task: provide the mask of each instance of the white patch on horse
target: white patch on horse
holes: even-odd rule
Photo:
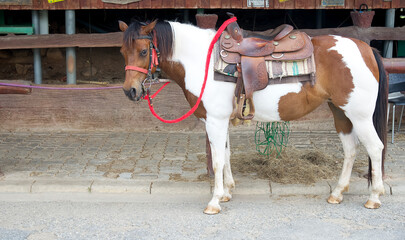
[[[209,46],[215,34],[213,30],[206,29],[206,30],[197,28],[191,25],[178,23],[179,22],[170,22],[172,28],[174,33],[174,46],[172,60],[180,62],[184,66],[185,72],[185,88],[190,92],[197,97],[199,97],[204,79],[205,71],[205,64]],[[202,99],[205,109],[207,110],[207,114],[215,114],[217,118],[225,119],[225,118],[229,119],[233,109],[232,102],[235,88],[235,84],[217,81],[213,79],[214,73],[213,69],[214,61],[214,57],[211,56],[206,87]],[[212,54],[216,54],[214,50]],[[195,64],[197,63],[205,63],[203,64]],[[217,110],[221,108],[221,112]]]
[[[255,111],[256,109],[254,120],[264,122],[283,121],[281,120],[278,109],[280,98],[290,93],[297,93],[301,91],[302,87],[302,83],[289,83],[285,84],[269,85],[264,89],[253,93],[253,99],[255,106]]]
[[[366,119],[373,115],[378,92],[378,82],[366,64],[356,43],[350,39],[338,36],[334,36],[336,41],[335,46],[329,49],[329,51],[335,50],[342,56],[342,60],[350,71],[353,79],[354,88],[353,89],[349,96],[348,103],[341,108],[348,114],[354,112],[362,116],[356,116],[356,118],[362,117]],[[370,100],[364,103],[364,99]]]

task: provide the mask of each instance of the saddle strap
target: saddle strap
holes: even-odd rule
[[[253,57],[241,56],[241,72],[243,80],[246,97],[248,99],[253,98],[253,92],[264,89],[268,84],[269,79],[264,57]]]

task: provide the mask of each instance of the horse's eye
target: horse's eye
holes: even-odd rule
[[[145,56],[147,55],[147,49],[145,49],[141,51],[140,54],[140,55],[144,57]]]

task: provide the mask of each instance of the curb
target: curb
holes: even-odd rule
[[[115,180],[67,179],[51,179],[19,180],[12,179],[0,181],[0,193],[89,193],[124,194],[128,193],[145,195],[190,194],[196,195],[199,194],[209,195],[213,193],[214,186],[213,181],[197,182],[152,181],[122,180]],[[236,183],[236,187],[232,192],[237,195],[259,195],[282,196],[307,195],[329,195],[336,184],[336,181],[325,181],[316,183],[311,185],[297,184],[286,184],[272,183],[266,180],[239,179]],[[405,179],[391,179],[385,181],[384,185],[385,189],[385,195],[405,195]],[[349,191],[343,194],[350,195],[369,195],[371,190],[368,186],[366,180],[351,181]]]

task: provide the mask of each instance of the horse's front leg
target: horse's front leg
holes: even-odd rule
[[[226,153],[226,148],[229,119],[221,119],[207,118],[206,123],[206,129],[209,139],[211,148],[213,168],[215,176],[215,180],[213,196],[207,207],[205,208],[204,213],[209,214],[216,214],[220,212],[221,208],[219,204],[224,195],[224,182],[223,184],[224,176],[224,169]]]

